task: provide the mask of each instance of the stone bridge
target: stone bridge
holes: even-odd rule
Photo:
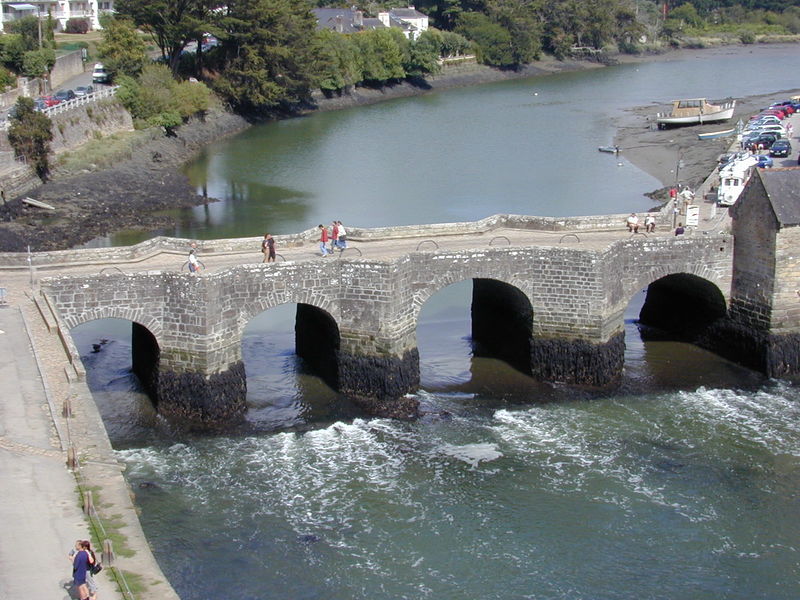
[[[180,269],[189,241],[158,238],[131,248],[65,251],[35,257],[41,268],[59,262],[62,276],[42,280],[43,297],[64,331],[94,319],[113,317],[133,321],[133,368],[156,401],[159,413],[182,420],[211,423],[235,417],[245,410],[246,380],[240,345],[247,322],[266,309],[296,302],[296,352],[335,389],[358,400],[375,415],[414,415],[415,401],[404,395],[418,388],[420,372],[415,329],[425,300],[449,284],[472,280],[472,339],[477,354],[498,357],[539,380],[594,386],[612,385],[622,373],[624,352],[623,313],[632,297],[643,289],[649,289],[641,320],[699,342],[708,325],[726,313],[731,287],[733,245],[730,235],[708,231],[676,238],[664,226],[657,235],[631,235],[621,229],[622,215],[600,221],[498,216],[474,223],[350,231],[352,248],[334,259],[316,256],[313,231],[278,238],[279,263],[263,264],[258,261],[258,239],[201,242],[200,256],[208,268],[198,277]],[[98,264],[115,264],[97,273]]]

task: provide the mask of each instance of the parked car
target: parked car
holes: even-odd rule
[[[769,109],[777,109],[782,111],[789,115],[794,114],[795,110],[791,101],[786,101],[780,103],[771,105]]]
[[[39,98],[45,105],[47,107],[55,106],[56,105],[60,103],[60,99],[59,101],[55,96],[51,96],[47,95],[49,96],[43,96]]]
[[[65,102],[74,99],[76,96],[75,92],[71,89],[62,89],[57,91],[54,95],[55,98],[59,100],[59,102]]]
[[[763,149],[765,150],[770,148],[778,138],[775,134],[764,133],[766,134],[761,134],[754,138],[748,140],[747,148],[753,148],[757,150]]]
[[[109,75],[102,63],[96,63],[93,68],[92,79],[93,83],[108,83],[109,79]]]
[[[778,139],[770,148],[770,156],[775,157],[788,157],[792,150],[792,148],[789,140],[783,139]]]
[[[34,109],[40,111],[47,107],[47,105],[42,98],[37,98],[33,101],[34,105]]]
[[[75,88],[74,92],[76,97],[80,97],[85,96],[94,92],[94,88],[91,84],[86,86],[79,86]]]
[[[776,109],[768,109],[760,112],[760,114],[767,116],[767,115],[771,115],[775,116],[781,120],[785,120],[786,114],[784,111]]]
[[[770,156],[764,155],[757,155],[758,162],[755,164],[759,168],[771,168],[773,165],[773,160]]]

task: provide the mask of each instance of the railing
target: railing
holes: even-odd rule
[[[115,95],[118,86],[101,88],[89,94],[78,96],[74,99],[65,101],[53,106],[42,109],[41,112],[49,116],[59,114],[87,104],[93,103],[98,101]]]
[[[49,116],[57,115],[88,104],[94,103],[105,98],[115,96],[118,86],[112,86],[110,87],[104,87],[83,96],[78,96],[74,99],[65,101],[53,106],[44,108],[39,111],[46,115]],[[10,120],[4,114],[0,118],[0,130],[7,130],[10,124]]]

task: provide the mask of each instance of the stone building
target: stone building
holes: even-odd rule
[[[800,167],[768,169],[757,169],[733,209],[733,231],[735,242],[727,342],[732,343],[733,357],[773,377],[800,374]]]

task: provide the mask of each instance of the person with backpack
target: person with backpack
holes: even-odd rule
[[[73,564],[73,579],[80,599],[96,600],[98,588],[93,576],[101,571],[103,567],[100,563],[91,547],[90,541],[86,540],[76,540],[74,548],[68,553],[68,558]],[[76,562],[84,563],[84,556],[86,561],[85,576],[84,574],[85,595],[82,594],[80,584],[76,583],[76,577],[78,569]],[[81,553],[85,554],[78,558]]]

